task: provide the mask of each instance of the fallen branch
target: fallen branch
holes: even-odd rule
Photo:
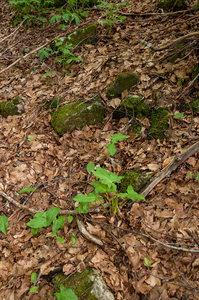
[[[155,48],[150,47],[155,51],[158,51],[167,49],[168,48],[174,44],[175,43],[190,37],[197,35],[199,35],[199,31],[195,32],[193,32],[178,38],[174,40],[168,44]]]
[[[168,177],[178,166],[184,162],[197,151],[199,150],[199,141],[196,142],[196,143],[191,146],[180,155],[175,156],[169,164],[161,171],[159,175],[152,180],[140,193],[146,197],[156,185],[166,177]]]

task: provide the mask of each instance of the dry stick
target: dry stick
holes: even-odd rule
[[[9,35],[4,38],[5,39],[0,40],[0,44],[1,43],[10,37],[18,30],[19,30],[19,29],[25,21],[27,19],[24,19],[16,29],[16,30]]]
[[[158,51],[163,50],[168,48],[175,43],[182,40],[187,38],[190,37],[197,35],[199,35],[199,31],[195,32],[193,32],[178,38],[174,40],[168,44],[155,48],[151,48],[155,51]]]
[[[175,156],[169,164],[161,171],[159,175],[152,180],[140,193],[144,195],[146,197],[157,184],[164,178],[169,176],[178,166],[184,162],[197,151],[199,150],[199,141],[198,141],[195,143],[186,150],[180,155]]]

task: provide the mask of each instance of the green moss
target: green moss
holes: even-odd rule
[[[122,101],[120,107],[120,111],[115,111],[112,118],[119,119],[125,116],[127,112],[130,117],[132,117],[134,116],[138,118],[143,118],[147,116],[150,111],[150,105],[146,105],[144,100],[142,99],[144,98],[143,96],[135,95],[127,95],[127,97],[123,100]]]
[[[97,24],[93,24],[85,28],[81,29],[78,30],[73,33],[69,34],[65,39],[64,42],[68,44],[72,44],[74,47],[78,44],[79,47],[83,45],[84,44],[92,44],[96,42],[96,36]]]
[[[62,101],[62,98],[58,97],[59,98],[55,98],[51,101],[50,101],[43,106],[46,107],[47,110],[57,108]]]
[[[158,7],[163,9],[166,10],[173,9],[173,11],[186,10],[187,8],[188,1],[186,0],[159,0]]]
[[[71,103],[59,108],[57,111],[52,112],[51,124],[54,129],[57,133],[61,135],[65,133],[70,130],[74,130],[77,127],[81,128],[80,129],[86,125],[94,125],[103,121],[104,117],[105,108],[102,105],[100,98],[96,98],[91,102],[86,102],[86,103],[79,101]]]
[[[168,57],[168,61],[172,62],[173,63],[175,62],[177,58],[183,58],[185,54],[185,50],[183,51],[178,53],[171,56],[170,57],[169,59]],[[187,43],[181,42],[183,43],[180,43],[176,46],[172,52],[173,53],[174,53],[185,45]]]
[[[94,283],[90,280],[90,276],[94,275],[94,271],[92,270],[86,270],[81,273],[77,273],[70,277],[65,281],[61,284],[63,284],[65,288],[71,288],[74,292],[78,298],[78,300],[95,300],[97,299],[93,294],[92,296],[91,291],[93,284]],[[62,274],[58,274],[53,280],[53,284],[55,285],[59,282],[67,278],[68,277]],[[60,292],[60,287],[59,285],[55,287],[55,291],[58,292]]]
[[[129,91],[132,86],[136,85],[138,81],[138,75],[132,72],[122,72],[124,73],[119,73],[113,83],[108,87],[107,92],[107,98],[110,99],[120,97],[122,92],[125,90],[127,90]]]
[[[150,119],[151,127],[149,131],[150,135],[151,136],[155,139],[163,139],[164,137],[164,131],[168,129],[169,127],[168,120],[169,122],[170,115],[168,111],[162,107],[160,107],[152,113]]]
[[[14,115],[18,115],[20,113],[18,108],[17,105],[22,103],[23,102],[21,98],[19,97],[15,98],[12,102],[6,101],[1,103],[0,106],[0,113],[3,117],[7,118],[10,114],[12,116]]]
[[[139,125],[132,125],[134,135],[135,134],[139,134],[139,132],[140,132],[142,127]]]
[[[191,79],[193,80],[199,73],[199,66],[194,66],[193,71],[192,69]]]
[[[192,110],[195,112],[199,112],[199,97],[195,99],[189,103],[191,105],[189,106],[188,103],[185,107],[186,110],[190,110],[190,106],[191,106]]]
[[[121,183],[119,184],[119,188],[121,192],[125,193],[126,192],[129,185],[131,185],[136,192],[140,192],[138,191],[145,186],[152,173],[144,174],[146,175],[141,174],[138,170],[133,170],[135,171],[129,171],[121,173],[123,174],[121,175],[125,177],[121,180]]]

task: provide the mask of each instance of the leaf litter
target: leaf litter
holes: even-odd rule
[[[144,134],[150,123],[142,120],[142,134],[135,135],[130,127],[125,127],[129,119],[124,117],[119,123],[109,117],[112,110],[118,107],[121,100],[117,98],[109,102],[106,98],[106,89],[118,73],[131,70],[139,75],[139,84],[131,89],[131,93],[143,95],[149,102],[153,103],[156,90],[161,88],[164,106],[169,107],[174,116],[177,112],[181,98],[186,97],[186,102],[193,100],[189,94],[188,79],[198,59],[195,52],[189,53],[185,59],[178,59],[174,64],[164,59],[169,53],[169,49],[155,52],[139,42],[143,40],[151,43],[156,47],[170,42],[177,37],[175,32],[183,34],[194,24],[189,15],[153,16],[148,18],[142,15],[153,12],[159,13],[155,5],[156,0],[131,3],[130,8],[122,9],[129,14],[132,10],[136,15],[136,20],[129,16],[126,22],[114,25],[114,35],[99,25],[98,33],[100,38],[96,45],[84,45],[78,54],[85,61],[70,67],[70,76],[62,74],[51,57],[48,62],[53,70],[49,85],[43,75],[50,70],[33,55],[27,60],[22,60],[13,67],[0,74],[0,101],[11,100],[19,95],[24,99],[24,113],[17,116],[1,117],[0,150],[1,161],[0,168],[0,190],[16,200],[20,190],[30,186],[40,190],[33,193],[20,195],[18,202],[38,211],[44,211],[53,206],[66,210],[74,209],[70,200],[79,193],[91,193],[91,187],[87,184],[95,179],[86,170],[87,163],[91,162],[119,175],[125,170],[139,169],[153,172],[152,178],[158,176],[161,170],[168,165],[173,157],[181,153],[198,139],[199,121],[196,113],[186,112],[183,119],[170,119],[170,125],[164,140],[147,140]],[[199,285],[198,274],[199,262],[198,197],[199,183],[196,178],[199,167],[198,151],[173,172],[169,178],[164,178],[148,195],[145,202],[135,202],[131,207],[127,203],[122,207],[117,216],[112,218],[101,209],[89,215],[84,225],[89,233],[101,239],[106,247],[102,248],[90,242],[79,233],[75,218],[71,224],[66,221],[63,229],[58,232],[65,242],[65,247],[51,235],[51,228],[47,227],[33,237],[26,224],[32,218],[29,212],[18,208],[1,196],[0,198],[1,212],[9,218],[8,235],[1,233],[0,246],[1,251],[0,272],[0,299],[7,299],[37,299],[54,299],[49,294],[54,289],[49,280],[53,271],[61,265],[66,275],[89,268],[99,269],[116,299],[132,300],[137,292],[136,299],[199,299]],[[104,123],[68,132],[61,137],[54,133],[50,125],[50,113],[43,109],[44,104],[58,95],[64,99],[64,104],[80,99],[89,100],[99,93],[107,106],[107,117]],[[1,54],[7,56],[21,56],[21,49],[34,46],[59,35],[60,31],[54,27],[49,29],[45,23],[42,28],[22,26],[16,34],[3,42],[0,49]],[[118,143],[117,152],[113,159],[107,159],[107,143],[111,142],[107,137],[119,132],[123,129],[131,138]],[[5,3],[0,3],[3,14],[3,30],[0,34],[1,39],[7,37],[11,31],[15,30],[10,12]],[[32,272],[41,273],[38,293],[29,294]],[[14,61],[11,57],[4,60],[2,55],[0,65],[1,71]],[[87,20],[93,24],[101,14],[91,10]],[[72,245],[71,232],[76,236],[76,245]],[[178,78],[184,79],[186,84],[178,85]],[[35,69],[33,73],[25,74],[33,65]],[[144,258],[148,259],[151,266],[144,264]],[[135,270],[126,254],[133,262]]]

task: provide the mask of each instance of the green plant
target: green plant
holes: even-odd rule
[[[180,118],[185,116],[181,113],[177,113],[172,117],[175,118]]]
[[[74,48],[72,45],[73,44],[66,44],[62,41],[59,39],[57,39],[55,43],[55,47],[57,50],[53,51],[57,54],[61,54],[60,53],[63,55],[56,60],[60,63],[67,62],[65,63],[70,64],[72,62],[77,62],[82,61],[83,63],[83,59],[77,56],[73,53],[70,50]]]
[[[148,260],[145,256],[144,259],[143,259],[147,266],[151,267],[151,263],[150,260]]]
[[[184,81],[184,79],[183,78],[179,78],[177,82],[179,84],[183,83]]]
[[[60,286],[60,293],[56,293],[54,294],[57,298],[57,300],[78,300],[78,299],[74,292],[69,288],[64,289],[64,287],[62,283]]]
[[[74,197],[74,201],[76,201],[80,203],[75,212],[80,212],[85,215],[88,211],[89,207],[89,203],[95,202],[99,200],[104,208],[103,202],[105,197],[108,201],[109,205],[110,212],[113,216],[121,206],[125,199],[128,198],[134,201],[141,199],[145,200],[145,196],[141,195],[134,191],[131,185],[128,186],[126,193],[119,193],[117,190],[117,186],[115,183],[119,182],[124,176],[117,176],[114,172],[109,172],[105,169],[100,167],[96,167],[96,171],[94,163],[88,163],[87,168],[88,173],[92,172],[100,181],[96,181],[89,183],[95,188],[93,192],[89,193],[88,195],[80,194]],[[108,150],[111,155],[114,155],[116,150],[114,143],[120,140],[122,140],[128,137],[121,134],[116,134],[112,137],[108,137],[112,139],[111,144],[107,144]],[[104,198],[99,195],[100,194],[104,194]],[[120,204],[119,201],[120,197],[121,199]]]
[[[109,27],[107,28],[112,28],[113,24],[121,20],[125,20],[126,18],[125,16],[121,16],[119,7],[129,5],[129,2],[125,2],[117,4],[110,2],[112,3],[105,2],[101,0],[98,1],[100,4],[97,6],[104,9],[105,13],[106,20],[103,21],[103,25]],[[104,13],[102,10],[101,13]]]
[[[0,216],[0,231],[1,231],[5,234],[7,234],[7,229],[9,225],[8,218],[4,215],[2,216]]]
[[[37,279],[37,275],[36,272],[33,272],[31,275],[31,280],[33,284],[35,284]],[[33,286],[30,290],[30,294],[31,293],[35,291],[39,289],[38,288],[37,286]]]
[[[116,148],[114,144],[119,141],[123,141],[125,139],[131,137],[129,136],[123,135],[120,133],[116,134],[115,134],[111,137],[107,136],[110,140],[111,138],[111,143],[107,144],[106,145],[108,149],[108,152],[111,153],[109,154],[113,156],[116,152]]]
[[[50,48],[45,48],[47,49],[43,49],[39,50],[38,54],[37,54],[40,58],[41,62],[45,57],[48,58],[49,58],[49,55],[54,51]]]
[[[16,25],[23,19],[30,19],[30,18],[39,20],[40,22],[41,23],[46,21],[47,20],[46,17],[43,17],[40,15],[49,13],[49,10],[44,9],[49,6],[54,4],[54,0],[44,0],[46,1],[40,0],[10,0],[8,6],[8,7],[12,7],[14,10],[20,12],[18,13],[22,13],[14,20],[14,25]],[[34,14],[29,14],[30,11],[35,11],[37,14],[37,16],[33,15]]]
[[[44,227],[46,227],[52,224],[52,237],[53,235],[54,237],[58,230],[63,228],[65,220],[65,216],[59,216],[57,219],[57,216],[60,210],[60,208],[53,207],[48,210],[44,212],[39,212],[34,215],[34,218],[27,223],[28,226],[31,227],[31,231],[32,235],[36,234],[37,233]]]
[[[194,2],[194,3],[196,7],[196,9],[199,9],[199,0],[196,1],[198,2]]]
[[[196,179],[199,180],[199,174],[198,172]]]

